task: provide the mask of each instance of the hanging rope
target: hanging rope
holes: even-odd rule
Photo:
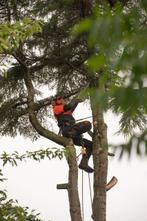
[[[84,174],[82,169],[82,197],[81,195],[82,201],[82,220],[84,221],[84,216],[85,218],[84,213],[84,179],[83,174]],[[91,210],[92,208],[92,192],[91,187],[90,174],[88,173],[89,187],[90,198],[91,204]]]
[[[92,207],[92,192],[91,187],[90,174],[88,173],[89,186],[90,197],[91,203],[91,209]]]
[[[83,176],[84,173],[82,169],[82,196],[81,197],[82,201],[81,199],[82,203],[82,220],[84,221],[84,174]],[[91,187],[90,174],[88,173],[89,188],[90,197],[91,205],[91,209],[92,207],[92,192]],[[77,160],[81,154],[84,155],[82,154],[86,154],[86,148],[83,146],[82,145],[81,152],[77,157]]]
[[[84,221],[84,188],[83,183],[84,185],[83,176],[83,169],[82,172],[82,217],[83,221]]]
[[[84,221],[84,182],[83,173],[83,169],[82,171],[82,196],[81,197],[82,201],[81,199],[82,203],[82,217],[83,221]],[[89,187],[90,197],[91,205],[91,209],[92,207],[92,192],[91,187],[90,174],[88,173]],[[86,152],[86,148],[84,147],[84,143],[83,141],[81,151],[79,155],[76,157],[78,161],[79,156],[84,154],[88,154]]]

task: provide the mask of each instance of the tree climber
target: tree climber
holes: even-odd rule
[[[73,116],[72,115],[73,112],[77,106],[79,102],[83,102],[79,99],[74,100],[67,104],[63,96],[57,95],[56,95],[53,100],[52,103],[54,116],[56,117],[58,124],[58,125],[63,136],[67,137],[68,138],[72,138],[75,145],[85,147],[86,149],[86,154],[83,154],[81,161],[79,165],[79,168],[89,173],[92,173],[94,170],[88,165],[88,161],[92,153],[92,141],[82,138],[82,134],[89,131],[91,128],[91,123],[88,121],[84,121],[79,123],[75,123],[75,120]]]

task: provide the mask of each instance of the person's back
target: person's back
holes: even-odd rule
[[[75,120],[73,116],[72,115],[73,112],[71,110],[67,110],[66,112],[67,107],[68,106],[62,103],[60,104],[56,103],[53,105],[53,109],[54,115],[56,118],[58,122],[58,126],[61,127],[67,123],[71,124],[75,124]]]

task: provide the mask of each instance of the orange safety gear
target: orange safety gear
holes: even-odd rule
[[[70,110],[66,111],[64,109],[64,105],[62,104],[60,105],[55,105],[53,108],[53,112],[55,117],[59,117],[57,116],[61,114],[66,115],[72,115],[73,111]]]

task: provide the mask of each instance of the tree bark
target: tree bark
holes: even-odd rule
[[[69,203],[70,211],[71,221],[82,221],[81,215],[81,211],[79,198],[78,189],[78,170],[76,158],[76,153],[72,140],[64,137],[59,136],[48,130],[42,127],[37,119],[36,112],[35,114],[34,107],[34,88],[28,71],[25,75],[25,83],[27,88],[28,94],[28,108],[29,118],[32,125],[36,130],[39,134],[57,143],[58,144],[63,145],[68,151],[67,161],[69,166],[69,170],[68,187],[68,191]]]
[[[68,187],[68,193],[70,209],[71,221],[82,221],[81,212],[79,197],[78,190],[78,170],[76,158],[76,153],[75,149],[71,144],[71,146],[67,148],[69,149],[71,154],[69,154],[68,160],[69,170]]]
[[[105,123],[104,122],[103,113],[101,109],[97,107],[96,109],[91,103],[91,107],[93,116],[93,126],[94,130],[93,137],[93,152],[94,172],[94,190],[93,209],[93,214],[92,216],[94,221],[106,221],[106,189],[105,189],[107,181],[107,172],[108,162],[107,155],[108,157],[107,142],[107,127]]]

